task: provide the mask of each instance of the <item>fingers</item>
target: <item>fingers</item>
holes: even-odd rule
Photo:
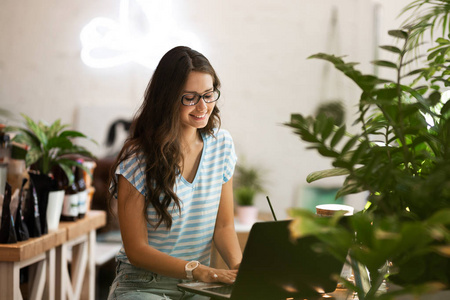
[[[206,268],[200,268],[200,267],[193,271],[203,271],[198,274],[198,278],[194,276],[197,280],[205,282],[219,282],[229,284],[233,284],[236,278],[237,274],[237,270],[226,270],[222,269]]]
[[[209,272],[209,276],[212,281],[216,281],[218,280],[218,276],[214,270],[210,270]]]
[[[212,281],[225,283],[230,284],[234,283],[237,273],[235,270],[230,271],[226,270],[216,270],[211,272],[210,277]]]

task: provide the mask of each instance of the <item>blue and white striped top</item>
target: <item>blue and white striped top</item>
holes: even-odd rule
[[[181,201],[181,215],[173,204],[171,211],[173,222],[170,230],[162,223],[156,230],[148,223],[147,228],[149,245],[160,251],[184,260],[197,260],[205,265],[209,265],[211,246],[222,188],[222,185],[232,177],[237,160],[231,135],[225,130],[216,130],[214,136],[202,135],[204,143],[201,158],[196,175],[192,183],[188,182],[181,174],[176,181],[174,190]],[[145,197],[148,191],[145,182],[145,163],[142,163],[142,157],[133,156],[119,165],[116,171],[116,175],[122,175]],[[151,223],[155,224],[158,220],[154,207],[150,205],[147,211]],[[117,255],[116,259],[130,264],[123,247]]]

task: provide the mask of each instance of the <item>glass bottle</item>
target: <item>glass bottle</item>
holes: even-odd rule
[[[65,193],[63,206],[61,214],[61,221],[75,221],[78,219],[79,211],[79,198],[77,185],[75,179],[70,185],[67,181],[67,185],[65,187]],[[73,171],[75,171],[74,168]]]
[[[4,124],[0,124],[0,195],[3,195],[5,191],[5,187],[7,180],[7,170],[10,158],[10,150],[11,146],[10,137],[9,135],[3,132],[4,127],[6,126]]]
[[[86,185],[86,183],[84,177],[84,172],[82,168],[80,167],[76,167],[75,170],[75,180],[77,187],[79,200],[79,213],[78,215],[80,219],[85,217],[86,211],[87,213],[88,191]]]

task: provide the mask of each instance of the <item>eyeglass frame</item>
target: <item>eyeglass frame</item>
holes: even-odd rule
[[[197,93],[187,93],[181,97],[180,102],[181,100],[182,105],[187,106],[194,106],[198,104],[201,98],[204,102],[208,104],[209,103],[213,103],[219,100],[221,94],[219,89],[214,89],[213,91],[207,92],[202,95],[201,95]],[[196,100],[197,101],[193,104],[188,105],[183,102],[184,97],[188,95],[192,95],[195,94]],[[218,94],[217,99],[216,99],[212,101],[208,101],[205,99],[205,95],[212,92],[213,93],[217,92],[216,93]]]

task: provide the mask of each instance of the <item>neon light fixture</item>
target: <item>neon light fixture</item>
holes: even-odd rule
[[[130,62],[134,62],[151,69],[155,68],[160,58],[170,49],[179,45],[185,45],[201,51],[201,46],[198,37],[191,32],[180,30],[172,15],[172,0],[120,0],[119,17],[118,21],[107,18],[99,17],[93,19],[81,30],[80,37],[82,45],[81,58],[86,65],[95,68],[105,68],[117,66]],[[144,17],[139,21],[131,10],[137,7],[137,13]]]

